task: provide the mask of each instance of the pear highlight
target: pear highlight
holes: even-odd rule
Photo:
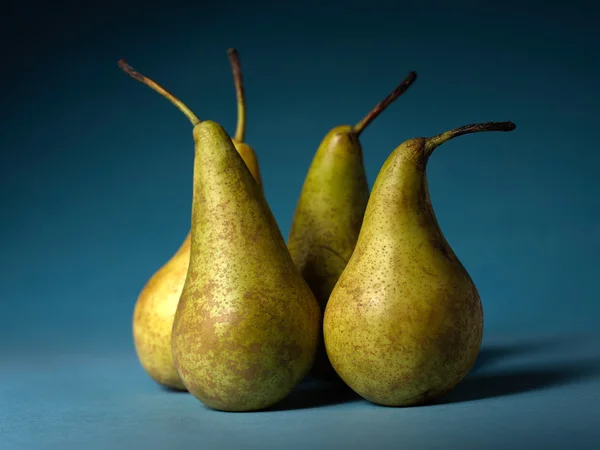
[[[288,240],[288,247],[293,260],[315,295],[323,312],[331,292],[351,256],[357,241],[369,195],[369,191],[363,159],[363,151],[359,138],[361,134],[372,121],[411,86],[418,75],[414,72],[410,72],[408,76],[389,94],[381,101],[359,122],[355,126],[345,125],[334,127],[324,138],[320,144],[306,176],[294,215]],[[337,378],[329,363],[322,341],[320,349],[312,374],[319,378],[333,380]]]
[[[186,277],[189,261],[191,236],[189,231],[184,242],[172,257],[150,277],[138,296],[133,312],[133,337],[136,353],[143,368],[157,383],[176,390],[186,389],[175,368],[171,350],[171,333],[175,313]],[[246,110],[239,56],[235,49],[229,49],[228,53],[231,61],[237,95],[238,118],[236,136],[232,141],[258,183],[263,186],[257,158],[254,151],[244,140],[246,121]],[[170,101],[195,125],[200,123],[198,117],[177,98],[163,87],[135,70],[122,60],[117,63],[124,72],[152,89]]]
[[[510,122],[491,122],[461,127],[433,137],[410,139],[396,148],[383,164],[373,187],[356,247],[331,295],[325,311],[323,330],[327,354],[333,367],[346,384],[365,399],[378,404],[390,406],[408,406],[426,403],[445,395],[464,379],[474,364],[480,348],[483,334],[483,312],[480,297],[472,279],[447,242],[436,219],[430,199],[426,175],[427,163],[435,148],[455,137],[470,133],[489,131],[512,131],[516,126]]]

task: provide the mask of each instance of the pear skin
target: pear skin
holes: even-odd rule
[[[173,325],[172,344],[175,365],[182,380],[188,390],[210,408],[226,411],[248,411],[265,409],[284,399],[305,376],[313,365],[320,332],[320,309],[310,289],[294,265],[278,227],[262,192],[222,127],[214,122],[205,121],[194,127],[195,152],[190,264]]]
[[[442,234],[430,201],[426,175],[427,162],[434,148],[459,135],[481,131],[512,131],[516,126],[510,122],[492,123],[466,126],[431,138],[417,138],[406,141],[394,150],[382,167],[373,186],[355,251],[333,290],[325,311],[323,332],[327,354],[333,367],[346,384],[364,398],[374,403],[390,406],[410,406],[432,401],[451,391],[470,371],[479,352],[483,333],[483,312],[480,298],[473,281]]]
[[[153,274],[141,291],[135,305],[133,319],[133,334],[135,350],[143,368],[157,383],[178,390],[186,390],[174,366],[171,349],[171,333],[175,313],[186,277],[189,261],[191,236],[189,231],[182,245],[169,261]],[[235,49],[229,49],[228,53],[232,67],[237,100],[238,120],[236,131],[236,137],[232,139],[234,145],[258,183],[263,186],[257,157],[253,149],[244,140],[246,121],[246,109],[243,82],[238,54]],[[180,107],[184,105],[169,92],[159,85],[136,72],[132,74],[129,66],[120,61],[119,66],[127,73],[155,90]],[[194,115],[187,111],[186,116]]]
[[[190,242],[190,237],[189,233],[183,244],[167,263],[160,268],[148,281],[139,295],[134,308],[133,325],[133,333],[135,349],[139,360],[145,371],[159,384],[178,390],[186,390],[174,366],[171,350],[171,332],[174,316],[186,276],[189,262]]]
[[[359,137],[363,130],[388,106],[406,91],[416,79],[416,72],[411,72],[408,77],[370,111],[364,119],[354,126],[343,125],[333,128],[324,138],[319,146],[309,169],[299,197],[294,215],[288,240],[288,247],[293,260],[315,295],[323,312],[331,292],[351,256],[357,241],[369,195],[369,189],[363,159],[363,151]],[[328,360],[322,340],[320,348],[312,373],[315,377],[333,381],[337,378]]]

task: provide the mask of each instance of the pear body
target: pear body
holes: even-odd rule
[[[186,390],[173,364],[170,341],[173,319],[184,283],[189,262],[190,236],[189,233],[183,244],[167,263],[162,266],[148,281],[139,295],[134,309],[133,322],[133,331],[134,343],[137,355],[144,370],[159,384],[179,390]]]
[[[186,277],[189,264],[191,235],[189,232],[181,246],[168,262],[163,265],[148,281],[140,293],[134,309],[133,322],[133,331],[134,343],[137,355],[143,368],[157,383],[174,389],[185,390],[185,387],[178,374],[173,363],[171,348],[171,336],[174,318],[176,310]],[[260,185],[261,179],[257,158],[251,147],[244,143],[231,139],[234,145],[246,163],[249,169]]]
[[[258,159],[256,154],[254,151],[247,143],[239,141],[232,137],[232,141],[237,151],[240,155],[246,164],[251,173],[258,184],[262,187],[262,179],[260,171]]]
[[[288,240],[289,251],[295,264],[313,292],[323,313],[331,293],[353,252],[357,241],[369,195],[369,190],[363,160],[362,148],[358,138],[353,132],[351,126],[340,126],[331,130],[322,141],[309,168],[296,208]],[[322,339],[320,348],[312,374],[319,378],[332,379],[335,375],[326,355]]]
[[[482,341],[483,313],[480,298],[471,278],[450,247],[441,231],[431,205],[425,171],[427,160],[424,150],[424,139],[414,139],[404,143],[391,154],[382,168],[373,187],[356,249],[332,293],[324,316],[324,336],[327,353],[333,366],[342,379],[357,393],[371,402],[391,406],[405,406],[425,403],[449,392],[465,377],[475,362]]]
[[[195,152],[190,264],[173,325],[172,344],[175,366],[186,388],[206,405],[214,409],[229,411],[247,411],[267,408],[285,398],[308,372],[313,364],[319,338],[320,310],[312,292],[300,275],[287,250],[284,240],[261,190],[222,128],[213,122],[203,122],[194,128]]]

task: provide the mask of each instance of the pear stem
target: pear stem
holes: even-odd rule
[[[118,66],[126,73],[135,79],[146,85],[167,99],[183,113],[190,121],[194,126],[202,122],[197,115],[192,112],[185,104],[171,93],[160,85],[137,71],[127,63],[123,58],[118,61]]]
[[[246,114],[244,90],[240,59],[237,51],[234,47],[227,50],[232,69],[237,99],[237,112],[238,114],[236,131],[235,132],[235,139],[240,142],[244,142],[246,121]]]
[[[437,147],[454,138],[463,135],[472,133],[492,131],[500,131],[507,132],[515,129],[516,125],[509,121],[504,122],[490,122],[466,125],[440,134],[426,139],[425,150],[426,155],[429,156]]]
[[[408,75],[397,87],[382,100],[359,122],[353,127],[353,131],[356,136],[359,136],[365,128],[391,104],[407,90],[417,78],[416,72],[412,71]]]

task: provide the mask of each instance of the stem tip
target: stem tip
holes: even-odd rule
[[[405,92],[414,82],[417,78],[417,72],[411,71],[403,81],[371,110],[364,118],[353,127],[354,132],[358,137],[365,128],[393,102]]]

